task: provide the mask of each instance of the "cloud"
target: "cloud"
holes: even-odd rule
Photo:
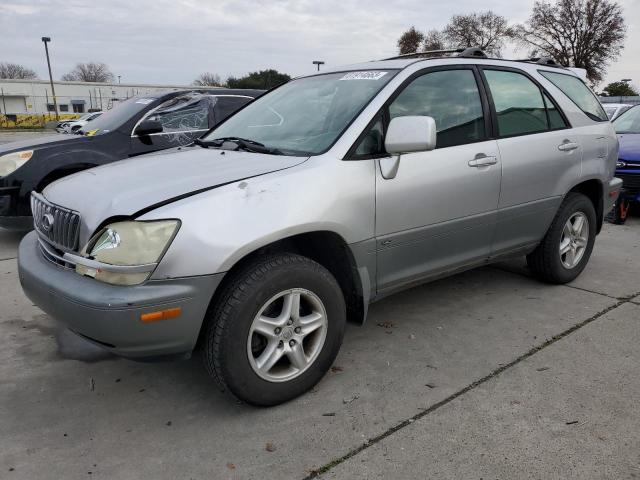
[[[312,60],[322,60],[333,66],[386,57],[395,54],[397,37],[412,24],[423,31],[444,26],[452,14],[476,11],[479,5],[473,0],[461,0],[454,4],[432,0],[365,1],[331,0],[318,1],[306,0],[218,0],[214,1],[192,0],[116,0],[97,2],[70,0],[33,0],[1,5],[0,26],[4,41],[0,43],[0,61],[14,61],[35,69],[41,77],[46,78],[46,66],[40,36],[53,37],[50,46],[54,76],[58,78],[78,62],[91,60],[105,62],[125,82],[189,84],[200,72],[209,71],[222,75],[241,75],[249,71],[272,68],[298,75],[313,71]],[[523,22],[530,13],[531,0],[494,0],[482,7],[490,8],[515,22]],[[637,0],[624,0],[628,19],[640,14]],[[630,28],[629,46],[640,34]],[[625,53],[625,65],[638,62]],[[620,62],[611,70],[619,77]]]

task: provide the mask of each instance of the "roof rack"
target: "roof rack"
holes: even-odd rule
[[[480,47],[470,47],[463,50],[459,53],[458,57],[473,58],[488,58],[488,57]]]
[[[460,48],[456,49],[448,49],[432,50],[420,52],[416,52],[405,54],[398,55],[396,56],[383,59],[384,60],[391,60],[400,59],[415,58],[437,56],[445,56],[441,54],[461,53],[465,49]]]
[[[407,59],[411,58],[432,57],[450,57],[457,53],[456,57],[471,58],[488,58],[481,48],[477,47],[469,47],[467,48],[445,49],[409,53],[383,59],[384,60]]]
[[[533,63],[546,66],[558,68],[563,68],[565,67],[558,63],[552,58],[550,57],[531,57],[533,58],[514,60],[514,61],[526,63]]]

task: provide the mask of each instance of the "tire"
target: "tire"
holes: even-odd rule
[[[210,312],[205,331],[202,354],[206,370],[222,388],[244,402],[258,406],[276,405],[297,397],[311,388],[323,377],[335,360],[343,339],[346,319],[346,309],[343,294],[336,280],[326,268],[310,259],[296,254],[282,253],[256,259],[234,274],[226,284]],[[271,367],[269,361],[262,362],[262,370],[258,367],[262,359],[273,359],[280,355],[280,359]],[[300,308],[289,308],[299,298]],[[293,353],[300,353],[300,347],[304,353],[303,358]]]
[[[543,281],[556,284],[563,284],[572,281],[582,272],[589,260],[595,240],[596,230],[596,215],[594,207],[589,198],[580,193],[570,192],[562,203],[544,238],[535,250],[527,256],[527,263],[534,276]],[[581,240],[573,240],[566,230],[569,221],[574,220],[581,218],[587,222],[588,234],[582,231]],[[566,246],[569,241],[569,252],[563,255],[561,253],[561,241]],[[583,245],[573,250],[573,244]],[[574,257],[570,257],[573,252],[577,252]],[[575,263],[572,267],[568,265]]]
[[[628,217],[630,208],[630,204],[629,200],[625,198],[621,198],[616,201],[614,208],[612,211],[612,217],[611,222],[618,225],[624,225]]]

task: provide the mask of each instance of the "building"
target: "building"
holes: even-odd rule
[[[117,103],[134,96],[157,91],[168,91],[189,88],[193,86],[158,85],[152,84],[129,84],[59,81],[54,83],[60,119],[76,118],[85,113],[92,111],[104,111],[113,108]],[[47,122],[56,120],[53,97],[50,83],[45,80],[0,79],[0,128],[42,128]],[[214,89],[220,87],[197,87]]]

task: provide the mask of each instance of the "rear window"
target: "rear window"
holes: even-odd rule
[[[551,82],[573,101],[589,118],[595,121],[607,121],[608,117],[597,98],[590,89],[586,86],[584,82],[577,77],[570,75],[547,71],[539,71],[539,73]]]

